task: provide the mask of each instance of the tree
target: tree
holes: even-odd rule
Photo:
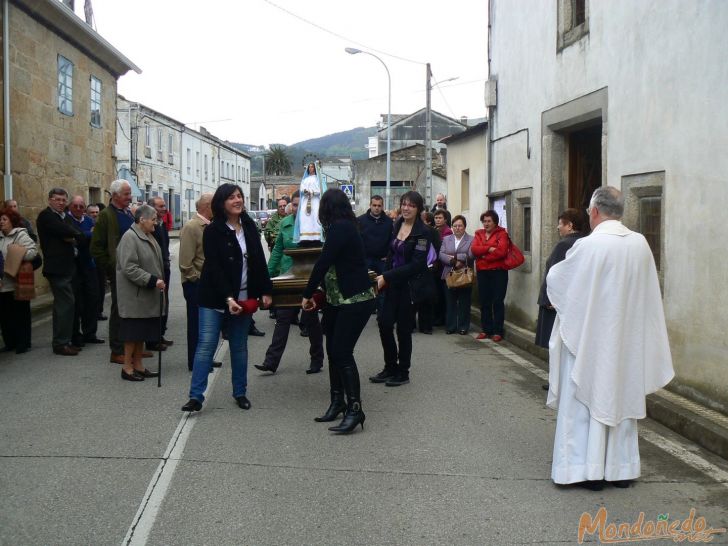
[[[270,150],[265,155],[265,172],[269,175],[287,175],[291,174],[291,163],[287,154],[283,146],[271,146]]]

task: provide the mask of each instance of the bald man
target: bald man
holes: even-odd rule
[[[186,301],[187,323],[187,335],[188,369],[192,372],[194,357],[198,340],[198,299],[197,294],[199,281],[204,262],[203,239],[203,233],[205,228],[210,222],[212,218],[211,202],[213,193],[203,193],[196,203],[196,216],[185,223],[180,232],[179,265],[182,281],[183,294]]]

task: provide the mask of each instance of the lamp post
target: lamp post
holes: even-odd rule
[[[431,156],[432,141],[431,130],[432,132],[431,109],[431,90],[443,83],[458,79],[460,77],[453,77],[443,80],[432,85],[431,82],[432,74],[429,62],[426,66],[426,107],[425,120],[426,124],[425,133],[425,171],[426,175],[425,184],[425,201],[428,206],[432,206],[433,202],[432,189],[432,154]]]
[[[391,77],[388,68],[382,59],[371,53],[354,48],[348,47],[344,49],[348,53],[353,55],[361,53],[374,57],[383,65],[386,71],[388,79],[388,102],[387,125],[387,145],[386,168],[385,204],[385,207],[390,208],[390,188],[391,182],[390,178],[391,168]]]

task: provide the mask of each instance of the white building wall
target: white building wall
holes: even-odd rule
[[[468,233],[472,234],[475,230],[480,228],[479,215],[487,209],[487,135],[484,130],[482,133],[454,141],[448,144],[447,167],[447,189],[445,193],[447,197],[448,207],[452,214],[462,214],[466,219]],[[461,190],[464,169],[469,171],[469,193],[464,201]]]
[[[534,2],[530,0],[492,0],[492,75],[498,79],[498,102],[492,122],[494,139],[524,129],[529,129],[493,144],[493,192],[532,186],[534,252],[538,254],[540,235],[554,226],[540,224],[541,183],[543,163],[541,125],[543,112],[605,87],[608,104],[603,146],[603,183],[621,188],[624,175],[665,171],[663,202],[664,230],[664,304],[678,379],[688,388],[724,398],[727,387],[725,326],[728,322],[728,285],[724,280],[728,265],[728,255],[717,247],[724,245],[726,230],[721,218],[728,205],[725,180],[728,158],[721,145],[728,140],[726,117],[726,90],[728,86],[728,3],[721,0],[686,2],[682,0],[612,0],[608,2],[587,0],[589,35],[557,54],[557,0]],[[512,272],[511,278],[522,276],[515,291],[509,283],[508,304],[535,321],[537,293],[542,272],[539,266],[527,274]],[[544,256],[535,256],[534,264],[543,263]],[[526,148],[527,136],[530,141],[530,159]]]

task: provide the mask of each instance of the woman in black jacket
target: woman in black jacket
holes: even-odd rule
[[[379,321],[380,338],[383,346],[385,366],[381,372],[369,378],[372,383],[383,383],[387,386],[398,386],[408,383],[412,349],[413,309],[410,282],[423,273],[427,274],[427,262],[428,252],[432,244],[429,228],[419,219],[424,206],[423,197],[413,190],[402,195],[400,202],[401,216],[393,226],[394,238],[390,246],[390,251],[385,272],[376,278],[379,291],[386,288],[382,315]],[[399,348],[394,338],[395,323]],[[434,284],[430,284],[434,293]]]
[[[324,287],[326,294],[326,304],[323,309],[323,326],[329,363],[331,404],[323,416],[314,419],[319,422],[333,422],[341,412],[346,411],[340,424],[329,428],[333,433],[348,434],[361,424],[363,430],[365,415],[361,407],[359,374],[353,354],[356,343],[375,307],[375,293],[369,279],[364,244],[359,231],[357,221],[346,194],[338,189],[329,189],[322,196],[319,208],[319,220],[324,229],[325,241],[321,254],[313,269],[303,294],[302,307],[305,311],[315,309],[313,298],[314,291],[320,286]],[[344,405],[344,392],[348,401]]]
[[[194,359],[192,376],[188,402],[182,407],[182,411],[197,411],[201,409],[208,378],[224,318],[227,322],[232,372],[233,396],[240,408],[247,410],[252,406],[246,396],[247,382],[247,338],[252,314],[255,310],[255,299],[262,298],[262,308],[270,307],[272,286],[259,236],[254,221],[243,211],[244,200],[241,188],[237,185],[226,183],[217,188],[212,200],[213,221],[203,231],[203,248],[205,259],[198,287],[199,317],[199,339]]]

